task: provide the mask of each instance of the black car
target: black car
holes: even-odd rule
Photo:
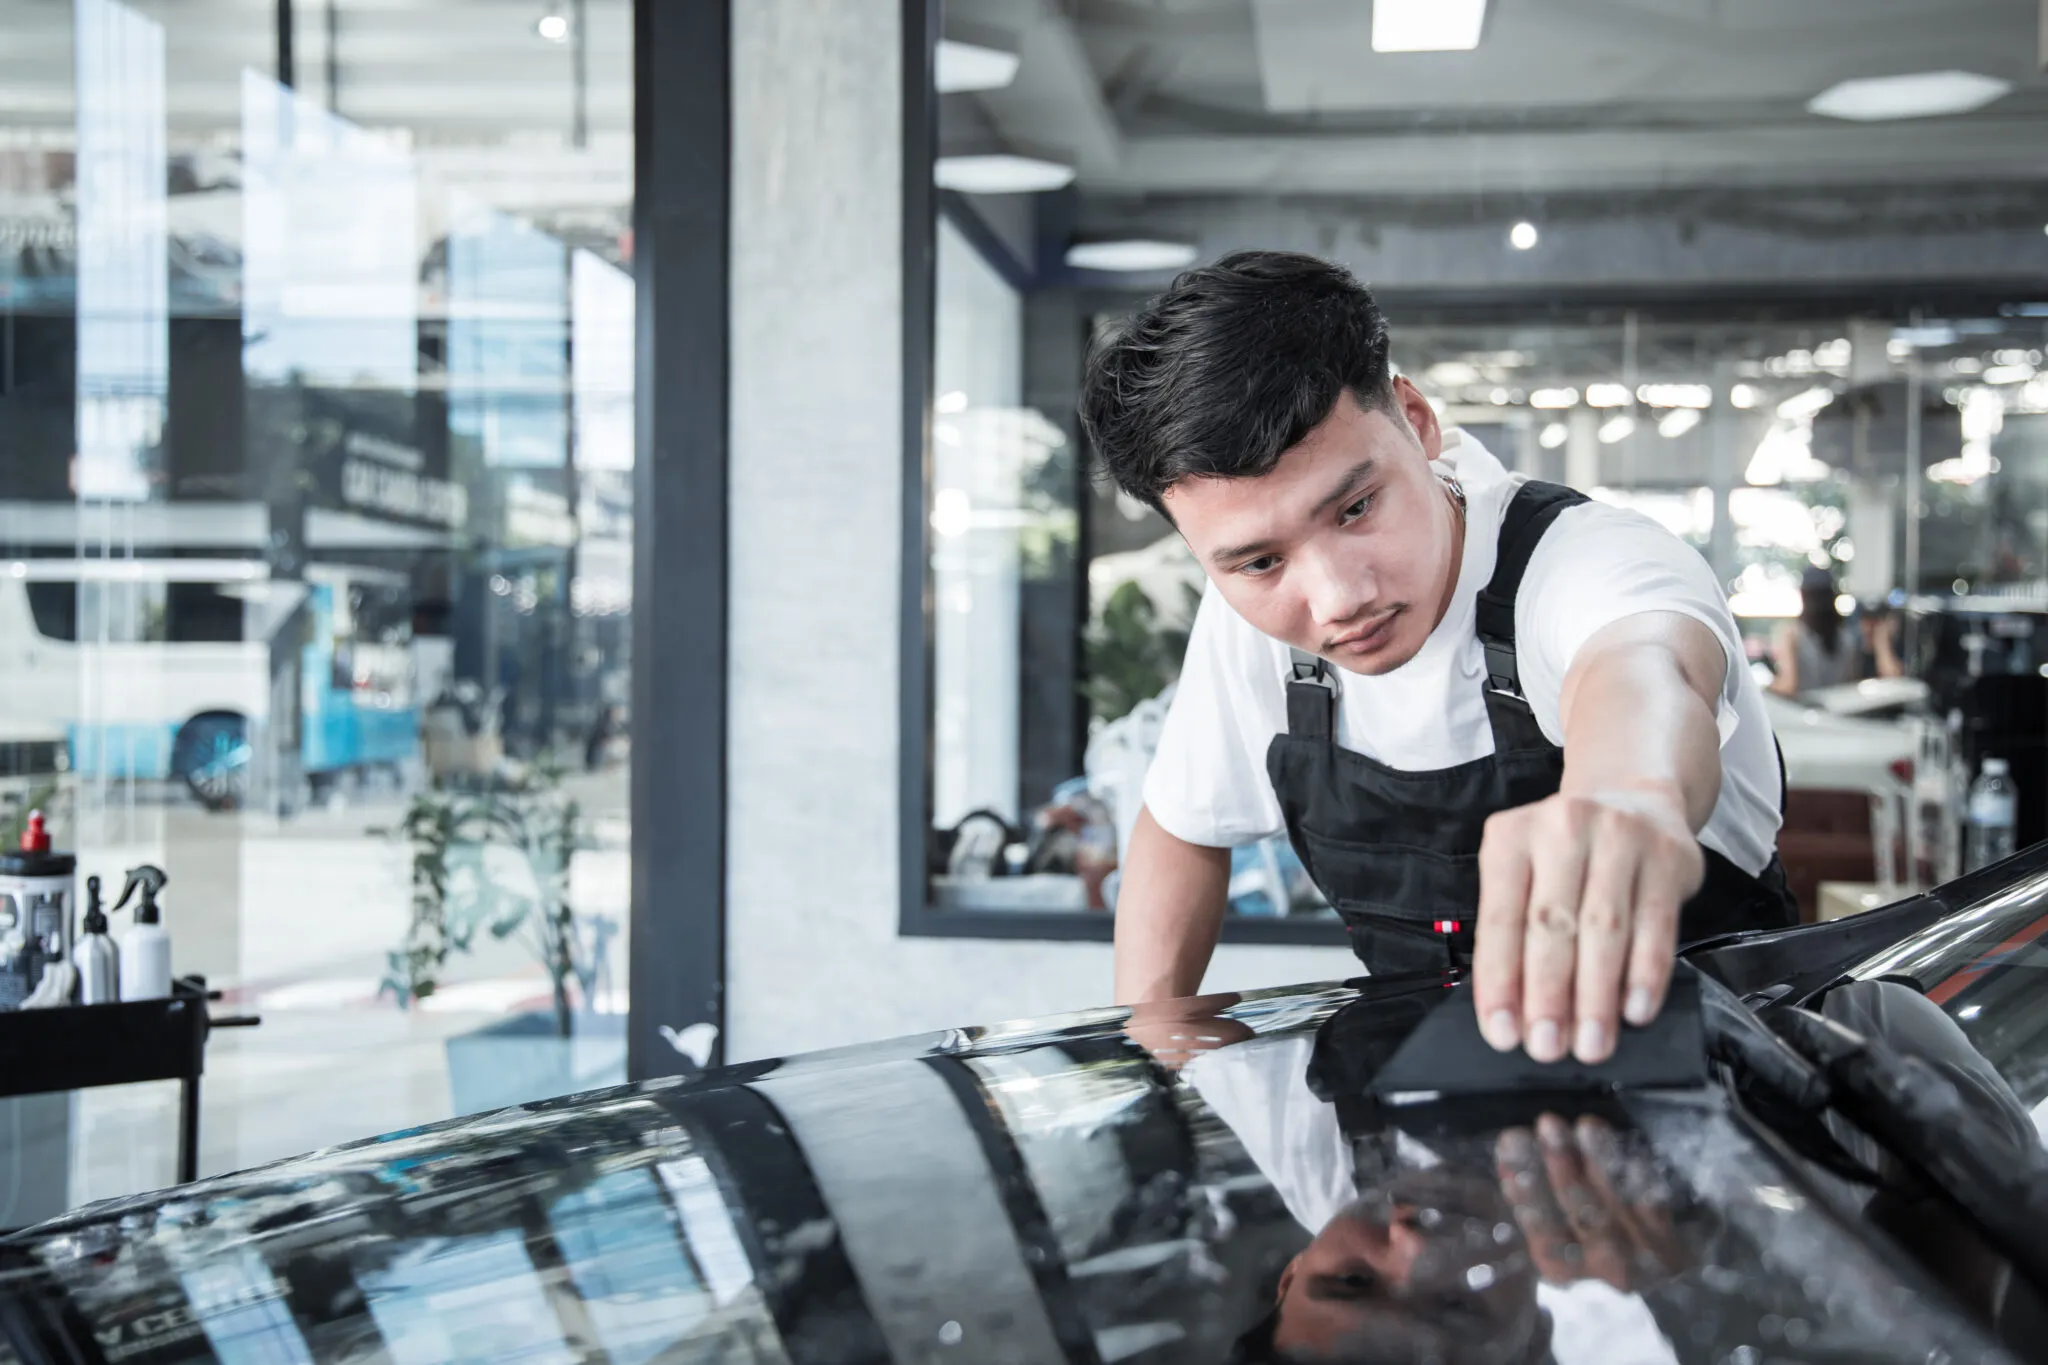
[[[1660,1023],[1595,1074],[1475,1054],[1469,1003],[1451,975],[1387,978],[1094,1013],[827,1052],[524,1106],[391,1135],[152,1195],[93,1206],[0,1243],[0,1358],[32,1362],[789,1362],[1138,1363],[1269,1359],[1438,1362],[1954,1362],[2048,1359],[2048,1183],[2038,1128],[2048,1123],[2048,846],[1926,895],[1846,921],[1701,945]]]

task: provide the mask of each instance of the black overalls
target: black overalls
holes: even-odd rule
[[[1314,881],[1340,914],[1355,952],[1374,974],[1442,970],[1448,963],[1467,964],[1478,897],[1478,855],[1484,823],[1491,814],[1539,801],[1559,791],[1565,753],[1544,736],[1520,687],[1514,644],[1516,594],[1533,551],[1558,513],[1587,499],[1570,488],[1531,481],[1515,491],[1501,523],[1496,570],[1476,601],[1476,629],[1486,655],[1485,703],[1495,742],[1495,753],[1447,768],[1413,773],[1396,769],[1336,744],[1337,677],[1327,662],[1296,650],[1287,687],[1288,729],[1269,745],[1267,766],[1293,845]],[[1747,874],[1712,849],[1703,849],[1707,868],[1701,889],[1681,909],[1680,943],[1738,930],[1786,927],[1797,922],[1796,909],[1776,854],[1760,876]]]

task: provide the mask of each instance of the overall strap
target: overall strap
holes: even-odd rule
[[[1315,655],[1298,649],[1290,649],[1290,666],[1286,686],[1288,734],[1293,737],[1327,741],[1333,738],[1338,685],[1334,671],[1326,661]]]
[[[1530,559],[1555,518],[1567,508],[1589,500],[1570,487],[1531,480],[1523,483],[1511,498],[1500,527],[1495,574],[1477,596],[1475,626],[1484,653],[1487,676],[1485,698],[1499,751],[1549,745],[1534,717],[1521,684],[1515,646],[1515,603]]]

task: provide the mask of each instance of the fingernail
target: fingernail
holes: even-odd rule
[[[1545,1114],[1539,1119],[1537,1129],[1538,1138],[1547,1149],[1562,1150],[1570,1146],[1572,1142],[1572,1133],[1568,1126],[1555,1115]]]
[[[1596,1063],[1605,1060],[1606,1053],[1604,1028],[1599,1022],[1589,1019],[1580,1022],[1576,1031],[1575,1054],[1581,1062]]]
[[[1563,1046],[1558,1025],[1554,1020],[1544,1019],[1538,1021],[1531,1030],[1528,1043],[1529,1056],[1540,1062],[1549,1062],[1557,1060],[1562,1056]]]
[[[1647,988],[1637,987],[1629,992],[1625,1007],[1625,1016],[1630,1024],[1642,1026],[1649,1024],[1655,1016],[1655,1007],[1653,995]]]
[[[1489,1044],[1498,1051],[1512,1050],[1520,1042],[1518,1023],[1515,1015],[1511,1010],[1502,1009],[1491,1013],[1486,1020],[1485,1035]]]
[[[1525,1129],[1512,1129],[1503,1133],[1499,1140],[1499,1154],[1506,1161],[1517,1164],[1527,1163],[1534,1158],[1535,1150],[1529,1134]]]

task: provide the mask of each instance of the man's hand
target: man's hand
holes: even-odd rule
[[[1532,1262],[1544,1280],[1555,1285],[1596,1278],[1625,1293],[1644,1291],[1685,1268],[1688,1257],[1671,1215],[1669,1193],[1646,1153],[1625,1150],[1612,1129],[1598,1118],[1584,1117],[1570,1125],[1554,1114],[1544,1114],[1532,1135],[1528,1129],[1510,1129],[1500,1136],[1496,1149],[1501,1188],[1525,1237]]]
[[[1505,1051],[1525,1042],[1530,1057],[1541,1062],[1559,1061],[1569,1049],[1584,1063],[1604,1061],[1615,1048],[1620,1015],[1637,1025],[1648,1023],[1661,1007],[1673,966],[1680,907],[1703,881],[1704,860],[1677,793],[1652,790],[1561,794],[1492,816],[1486,823],[1480,854],[1480,895],[1475,936],[1474,990],[1482,1031],[1493,1047]]]
[[[1169,1071],[1176,1071],[1202,1053],[1246,1041],[1255,1036],[1251,1027],[1221,1012],[1241,1001],[1241,996],[1231,993],[1144,1002],[1134,1005],[1123,1031]]]

